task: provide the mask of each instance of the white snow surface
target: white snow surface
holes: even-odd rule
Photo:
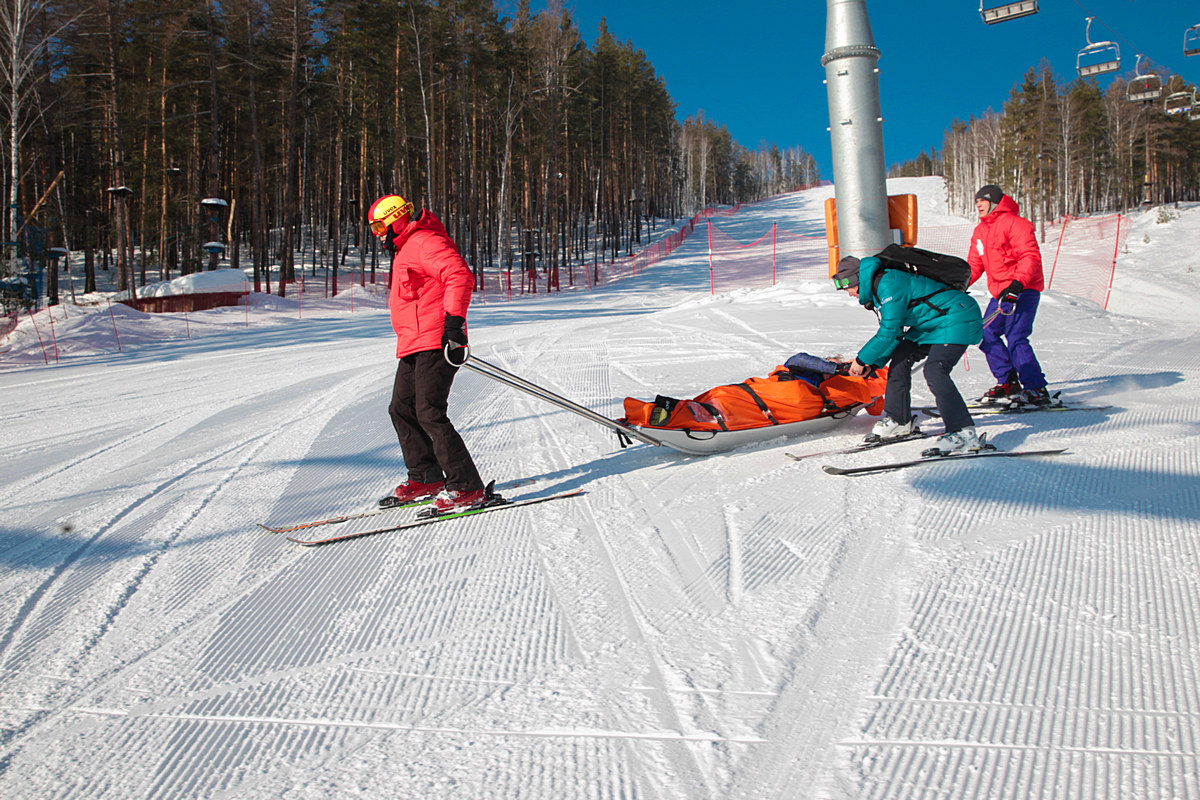
[[[793,461],[784,455],[852,444],[874,420],[860,415],[827,435],[768,442],[701,459],[638,444],[623,450],[605,428],[471,373],[459,374],[450,411],[487,479],[537,478],[511,497],[583,488],[582,496],[306,550],[259,528],[368,508],[405,475],[386,412],[395,361],[388,316],[376,300],[350,312],[342,297],[264,323],[238,309],[153,317],[157,335],[70,351],[49,366],[22,322],[0,362],[0,798],[1200,798],[1200,335],[1200,206],[1137,213],[1118,267],[1109,311],[1051,290],[1044,297],[1033,341],[1054,388],[1070,402],[1111,405],[1110,410],[976,419],[999,448],[1069,448],[1057,458],[983,459],[856,478],[825,475],[821,464],[864,464],[916,455],[920,441],[855,455]],[[874,333],[876,318],[830,287],[819,262],[811,279],[708,296],[706,237],[696,236],[646,273],[602,290],[473,305],[469,319],[475,354],[615,419],[624,397],[692,396],[713,385],[767,373],[795,352],[851,355]],[[748,206],[721,227],[749,242],[778,222],[791,231],[820,232],[822,189]],[[109,311],[72,307],[56,334],[103,337]],[[941,179],[892,180],[890,192],[917,191],[925,213],[946,215]],[[968,395],[992,385],[982,355],[974,349],[955,377]],[[405,510],[319,530],[367,530],[413,514]],[[931,399],[918,374],[915,401]]]

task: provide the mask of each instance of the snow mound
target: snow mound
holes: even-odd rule
[[[241,269],[220,269],[194,273],[170,280],[144,286],[138,289],[138,297],[161,297],[201,293],[224,292],[244,292],[247,287],[247,277]]]

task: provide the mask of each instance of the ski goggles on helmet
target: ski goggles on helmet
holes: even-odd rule
[[[371,231],[377,236],[382,236],[392,224],[411,215],[414,209],[412,203],[397,195],[387,195],[377,200],[370,208],[367,215]]]
[[[856,284],[851,278],[834,277],[832,280],[836,289],[841,290],[847,289]]]

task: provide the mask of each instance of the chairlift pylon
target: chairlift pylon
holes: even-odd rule
[[[1153,73],[1141,74],[1140,63],[1143,58],[1142,54],[1137,54],[1137,60],[1135,70],[1135,75],[1130,81],[1127,88],[1127,99],[1134,102],[1152,101],[1160,98],[1163,90],[1161,78]]]
[[[1183,51],[1185,56],[1191,56],[1200,54],[1200,24],[1196,24],[1185,30],[1184,35]]]
[[[1077,71],[1080,77],[1088,77],[1120,70],[1120,59],[1119,46],[1113,41],[1092,42],[1090,38],[1090,27],[1095,17],[1088,17],[1085,35],[1088,44],[1077,54]]]
[[[1164,101],[1164,112],[1169,115],[1174,116],[1178,116],[1185,115],[1190,117],[1193,111],[1196,107],[1196,93],[1193,89],[1192,91],[1182,91],[1169,94]]]
[[[1038,5],[1037,0],[1012,0],[989,6],[985,4],[985,0],[980,0],[979,13],[984,23],[993,24],[1038,13]]]

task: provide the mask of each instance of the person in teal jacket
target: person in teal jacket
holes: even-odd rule
[[[924,276],[886,267],[878,257],[857,258],[849,256],[840,260],[834,280],[836,288],[847,291],[869,310],[875,310],[880,320],[878,332],[860,349],[849,371],[856,376],[887,364],[888,370],[883,417],[876,423],[867,441],[905,436],[916,431],[911,406],[912,369],[925,358],[923,373],[945,426],[945,432],[935,443],[941,454],[978,451],[982,447],[966,404],[950,374],[970,346],[982,341],[983,328],[980,307],[970,295]]]

